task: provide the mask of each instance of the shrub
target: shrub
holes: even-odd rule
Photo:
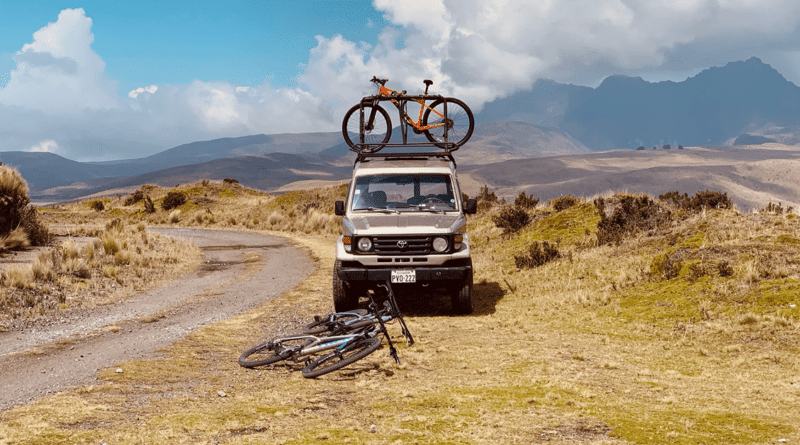
[[[104,203],[100,200],[94,200],[89,202],[89,207],[94,210],[99,212],[104,210]]]
[[[143,200],[145,195],[144,194],[143,190],[140,189],[135,191],[130,195],[128,196],[124,202],[125,207],[126,206],[130,206],[135,204]]]
[[[783,214],[784,212],[788,213],[792,213],[793,207],[789,205],[787,209],[782,208],[782,203],[774,204],[771,201],[765,208],[760,211],[760,213],[764,213]]]
[[[223,181],[224,184],[232,185],[233,184],[238,184],[239,182],[238,180],[231,178],[224,178]]]
[[[144,208],[145,212],[151,214],[151,213],[155,213],[155,207],[149,195],[145,195],[144,202]]]
[[[665,253],[657,256],[651,261],[650,270],[650,274],[652,277],[670,279],[677,277],[682,267],[682,263],[669,254]]]
[[[550,204],[557,212],[560,211],[565,210],[572,207],[578,203],[578,200],[572,195],[565,195],[558,198],[553,199]]]
[[[683,210],[694,212],[699,212],[706,208],[715,209],[729,209],[733,207],[732,201],[727,197],[727,193],[706,190],[697,192],[691,199],[685,192],[682,196],[678,191],[674,191],[659,195],[659,201],[671,204]]]
[[[540,242],[534,241],[522,255],[515,255],[515,264],[518,269],[527,268],[532,268],[540,266],[560,257],[560,254],[556,246],[546,241]]]
[[[532,209],[536,207],[539,203],[539,199],[532,196],[527,195],[523,190],[515,200],[514,205],[520,207],[527,209]]]
[[[503,229],[505,234],[514,233],[518,231],[530,223],[531,219],[530,215],[522,207],[516,206],[510,206],[502,209],[499,215],[491,217],[496,227]]]
[[[37,246],[43,246],[48,244],[50,240],[50,235],[49,230],[40,219],[38,211],[35,206],[29,205],[22,212],[20,226],[26,234],[30,245]]]
[[[185,203],[186,201],[186,196],[180,192],[173,191],[169,192],[162,202],[162,209],[166,211],[171,210]]]
[[[6,167],[0,167],[0,236],[5,236],[20,225],[25,207],[29,204],[29,192],[27,184],[17,170]]]
[[[481,189],[479,193],[476,197],[478,211],[482,212],[486,211],[498,203],[499,199],[494,192],[489,192],[488,185],[484,185]]]
[[[627,234],[655,229],[669,221],[671,216],[671,212],[657,203],[648,196],[632,196],[628,195],[608,200],[599,197],[593,202],[600,215],[601,220],[598,224],[597,240],[599,245],[612,244],[619,244]],[[614,207],[609,216],[608,206]]]

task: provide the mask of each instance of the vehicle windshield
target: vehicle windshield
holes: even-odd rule
[[[356,180],[352,210],[376,210],[385,209],[389,211],[450,211],[455,210],[456,204],[450,175],[442,174],[388,174],[380,175],[359,176]]]

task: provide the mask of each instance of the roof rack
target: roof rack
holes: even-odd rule
[[[394,159],[414,159],[437,158],[441,158],[446,159],[452,162],[454,166],[456,166],[456,162],[451,152],[407,152],[403,153],[397,152],[386,152],[382,153],[376,152],[363,152],[357,153],[357,157],[354,165],[359,162],[369,160],[369,158]]]

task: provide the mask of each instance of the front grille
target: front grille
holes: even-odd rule
[[[379,255],[423,255],[436,253],[432,247],[433,236],[381,236],[372,238],[373,244],[373,253]]]

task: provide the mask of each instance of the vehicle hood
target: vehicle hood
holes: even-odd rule
[[[350,231],[355,234],[403,234],[426,233],[447,233],[455,231],[461,226],[465,225],[466,221],[463,215],[456,213],[447,214],[420,212],[400,212],[402,213],[383,214],[353,215],[343,221],[346,232]]]

